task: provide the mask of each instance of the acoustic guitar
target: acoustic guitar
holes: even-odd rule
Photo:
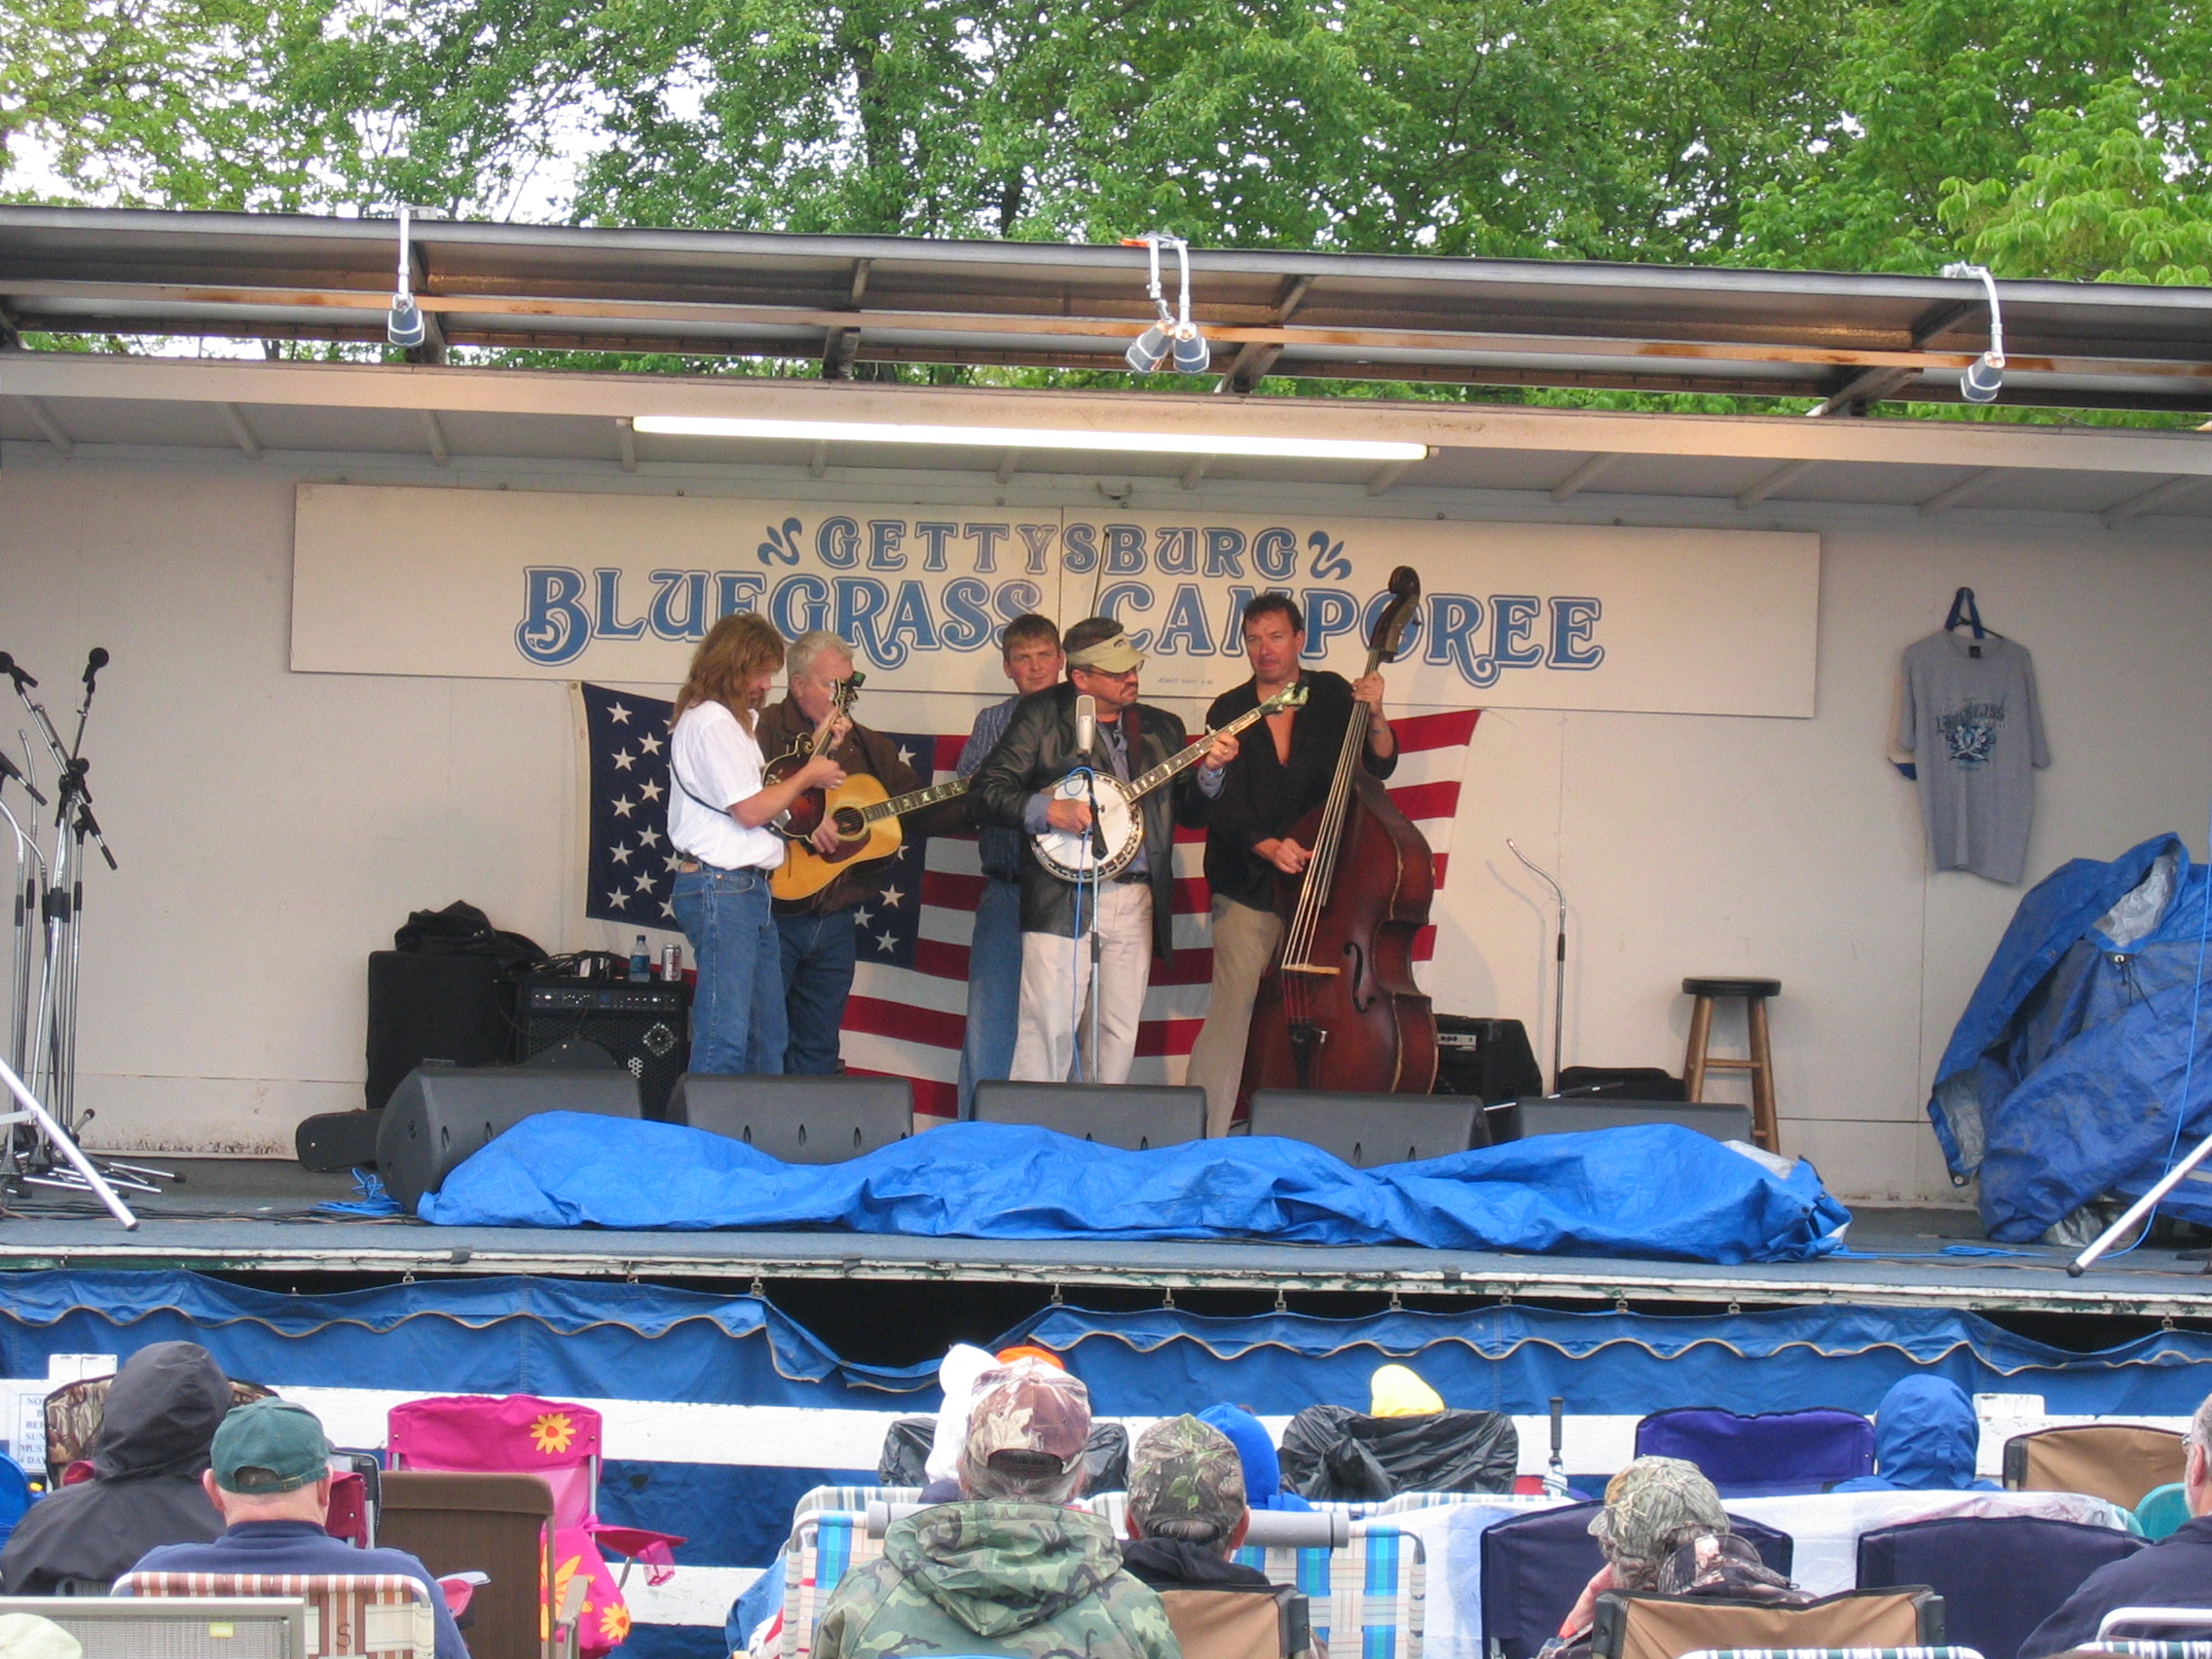
[[[840,836],[839,850],[826,857],[808,840],[795,840],[787,845],[785,863],[771,877],[771,893],[776,900],[801,901],[823,890],[845,869],[892,858],[903,844],[902,816],[957,796],[968,790],[970,779],[958,778],[894,797],[887,795],[883,782],[872,775],[856,773],[826,794],[825,812]]]

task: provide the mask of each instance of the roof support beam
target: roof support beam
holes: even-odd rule
[[[1377,470],[1366,483],[1365,494],[1371,498],[1381,497],[1399,481],[1416,462],[1409,460],[1388,462]]]
[[[1787,462],[1771,471],[1736,498],[1735,504],[1740,511],[1747,511],[1791,484],[1820,463],[1812,460],[1797,460]]]
[[[1848,376],[1842,387],[1821,403],[1806,412],[1808,416],[1818,418],[1841,413],[1863,417],[1868,405],[1881,400],[1918,377],[1918,370],[1906,368],[1873,368],[1861,370]]]
[[[995,470],[994,476],[997,483],[1003,485],[1010,483],[1018,468],[1021,452],[1014,448],[1009,448],[1002,455]]]
[[[1947,509],[1964,503],[2002,477],[2007,469],[1999,467],[1985,467],[1917,503],[1916,512],[1923,517],[1934,516]]]
[[[2197,477],[2176,476],[2156,485],[2108,508],[2099,515],[2103,523],[2110,529],[2118,526],[2197,489],[2205,481]]]
[[[21,328],[12,311],[4,304],[0,304],[0,351],[18,351],[22,350]]]
[[[437,466],[444,467],[450,464],[452,454],[449,442],[435,411],[424,409],[418,411],[421,426],[432,461]]]
[[[240,449],[248,460],[257,461],[263,458],[264,448],[246,421],[242,412],[236,403],[225,401],[219,406]]]
[[[826,439],[815,443],[811,450],[806,469],[809,477],[815,479],[822,479],[826,474],[830,446]]]
[[[851,381],[861,333],[859,327],[831,326],[825,333],[822,378],[834,381]],[[849,291],[849,310],[858,311],[866,294],[872,264],[869,258],[854,260]]]
[[[1282,353],[1281,346],[1251,340],[1244,344],[1214,389],[1219,393],[1250,394]],[[1315,279],[1310,276],[1301,276],[1287,279],[1271,313],[1271,321],[1277,326],[1285,322],[1303,302]]]
[[[626,417],[618,417],[615,423],[618,454],[622,470],[629,474],[638,471],[638,456],[633,419]]]
[[[17,400],[45,439],[63,458],[71,457],[76,443],[46,406],[42,399],[29,395],[18,395]]]
[[[1187,491],[1196,489],[1216,458],[1209,454],[1202,454],[1193,458],[1178,480],[1179,488]]]
[[[1618,453],[1599,453],[1590,456],[1551,489],[1550,494],[1554,502],[1563,502],[1599,481],[1623,458]]]

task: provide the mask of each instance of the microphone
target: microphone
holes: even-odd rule
[[[1094,748],[1096,734],[1096,702],[1094,696],[1079,695],[1075,702],[1076,750],[1088,760]]]
[[[12,678],[19,689],[26,686],[34,687],[38,684],[38,681],[17,665],[12,654],[0,650],[0,673],[6,674]]]
[[[111,661],[109,652],[103,647],[93,646],[89,653],[87,665],[83,675],[83,682],[89,693],[92,690],[96,674]]]
[[[0,751],[0,779],[12,778],[20,782],[35,803],[42,805],[47,804],[47,797],[40,793],[27,775],[16,765],[4,751]]]

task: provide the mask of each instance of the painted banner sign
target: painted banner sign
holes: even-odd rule
[[[1243,676],[1237,614],[1255,593],[1285,590],[1305,608],[1308,660],[1354,675],[1392,569],[1409,564],[1423,579],[1423,606],[1390,679],[1398,706],[1492,706],[1810,717],[1814,707],[1820,539],[1801,534],[1447,522],[1288,510],[1279,515],[985,508],[307,484],[297,498],[292,661],[295,671],[676,683],[705,629],[730,611],[761,611],[789,636],[819,628],[841,634],[882,690],[1004,694],[994,645],[1008,619],[1037,609],[1065,624],[1093,613],[1124,619],[1146,651],[1148,695],[1209,695]]]

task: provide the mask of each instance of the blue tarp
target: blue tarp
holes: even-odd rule
[[[1667,1124],[1537,1138],[1422,1161],[1360,1170],[1309,1144],[1273,1137],[1201,1141],[1137,1153],[1104,1147],[1040,1128],[970,1123],[945,1125],[837,1165],[788,1165],[737,1140],[673,1124],[550,1112],[526,1119],[467,1160],[419,1204],[424,1219],[453,1226],[710,1230],[834,1229],[916,1236],[1155,1239],[1250,1238],[1329,1245],[1407,1244],[1429,1247],[1736,1263],[1808,1260],[1836,1250],[1849,1216],[1802,1161],[1785,1177],[1707,1137]]]
[[[2212,1127],[2212,1016],[2198,1029],[2194,1068],[2188,1065],[2208,879],[2177,835],[2151,838],[2112,862],[2072,860],[2024,896],[1941,1059],[1928,1110],[1954,1175],[1979,1177],[1981,1216],[1992,1238],[2032,1240],[2086,1202],[2110,1192],[2138,1196],[2162,1174],[2177,1141],[2184,1152]],[[2212,1198],[2185,1182],[2164,1207],[2191,1220],[2212,1223]],[[2184,1072],[2193,1070],[2187,1101],[2181,1101]]]

